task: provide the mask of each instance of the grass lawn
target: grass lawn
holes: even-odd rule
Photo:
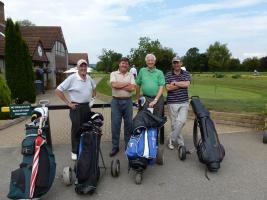
[[[266,114],[267,112],[267,73],[263,73],[262,75],[257,77],[251,76],[251,73],[237,73],[242,75],[242,77],[237,79],[232,78],[233,73],[227,72],[229,73],[222,73],[226,76],[223,78],[216,78],[212,77],[212,73],[192,74],[192,80],[191,85],[189,90],[190,96],[196,95],[200,97],[208,108],[212,110],[221,111],[244,113],[246,112]],[[97,91],[104,94],[111,96],[111,89],[109,81],[109,75],[105,75],[102,79],[97,86]],[[166,90],[163,95],[166,96]]]

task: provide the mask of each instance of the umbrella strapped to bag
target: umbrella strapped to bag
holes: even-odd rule
[[[45,143],[45,139],[42,136],[42,128],[45,120],[43,116],[40,119],[39,127],[38,131],[38,135],[35,140],[35,151],[33,160],[33,164],[31,176],[30,183],[30,198],[33,198],[35,187],[36,179],[38,170],[39,162],[40,150],[41,146]]]

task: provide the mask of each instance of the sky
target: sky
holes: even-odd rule
[[[172,48],[177,55],[183,56],[189,48],[195,47],[199,48],[200,52],[205,52],[208,47],[216,41],[227,45],[231,52],[233,57],[238,58],[242,60],[246,58],[255,56],[262,57],[267,55],[267,0],[188,0],[184,1],[178,0],[77,0],[73,1],[67,0],[1,0],[5,5],[5,13],[6,17],[10,17],[14,20],[20,20],[27,19],[40,26],[62,26],[69,53],[83,52],[87,52],[89,56],[89,61],[91,64],[97,62],[103,48],[110,49],[122,54],[125,56],[129,55],[131,48],[137,48],[139,39],[141,37],[147,36],[154,40],[158,39],[163,46]]]

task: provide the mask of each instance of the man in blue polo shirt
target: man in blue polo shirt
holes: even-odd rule
[[[186,71],[181,69],[182,63],[181,59],[178,57],[174,57],[172,60],[172,71],[168,72],[165,76],[166,84],[166,88],[168,93],[167,98],[167,102],[169,110],[171,121],[171,125],[172,131],[170,135],[168,147],[172,150],[174,149],[174,145],[178,143],[178,149],[184,146],[184,140],[181,131],[187,119],[189,104],[188,88],[190,84],[191,79],[190,74]]]

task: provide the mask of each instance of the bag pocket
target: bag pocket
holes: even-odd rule
[[[26,137],[22,142],[21,154],[24,155],[34,155],[35,147],[35,137]]]
[[[23,168],[20,168],[12,172],[11,175],[10,189],[8,194],[7,197],[11,199],[15,199],[24,198],[26,197],[25,190],[25,174]]]

